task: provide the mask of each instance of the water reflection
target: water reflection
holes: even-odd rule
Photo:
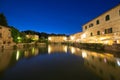
[[[0,72],[6,69],[10,62],[12,55],[13,50],[8,50],[10,51],[6,50],[0,50]]]
[[[120,58],[113,57],[115,56],[113,54],[105,53],[100,54],[102,53],[98,53],[90,51],[82,50],[83,57],[85,61],[84,64],[85,62],[85,66],[98,75],[102,78],[104,79],[102,80],[120,80],[120,75],[119,77],[120,72],[120,68],[119,64],[120,62]]]
[[[10,64],[11,66],[9,67],[13,67],[20,61],[29,59],[27,60],[30,62],[25,62],[24,67],[22,67],[23,70],[26,65],[27,67],[24,69],[27,70],[30,68],[31,71],[31,67],[27,68],[29,67],[27,65],[34,66],[34,65],[36,66],[34,67],[39,66],[38,68],[39,72],[41,70],[44,70],[45,72],[44,67],[46,67],[49,65],[49,69],[53,70],[54,68],[50,68],[54,66],[52,65],[58,65],[55,68],[57,68],[59,64],[61,70],[63,68],[66,68],[62,70],[66,70],[70,68],[71,71],[73,69],[69,67],[78,66],[78,65],[80,66],[75,70],[80,72],[79,73],[80,75],[85,75],[86,77],[88,73],[85,73],[82,71],[82,74],[81,73],[79,70],[83,69],[86,70],[86,69],[98,76],[102,78],[102,80],[120,80],[120,75],[119,77],[120,71],[120,58],[117,56],[113,54],[107,53],[101,53],[90,51],[85,50],[73,47],[74,46],[58,45],[47,45],[49,46],[41,47],[32,47],[27,49],[9,50],[0,51],[0,71],[4,71]],[[81,62],[79,62],[83,60],[78,61],[75,59],[74,58],[82,58],[84,59],[83,64],[81,64]],[[57,55],[54,55],[54,53],[60,54],[61,53],[66,53],[61,55],[65,56],[63,56],[61,57]],[[62,65],[65,64],[70,66],[67,67],[63,67]],[[28,60],[32,58],[35,60],[35,64],[31,59],[31,61]],[[74,61],[72,62],[66,59],[72,59]],[[85,68],[81,68],[81,65],[85,65],[84,66]],[[78,56],[73,58],[73,55]],[[77,73],[69,73],[72,74],[76,74],[77,76]],[[40,70],[40,66],[43,66],[42,67]],[[47,66],[45,65],[43,64],[47,64]],[[47,69],[45,68],[47,70],[49,71],[47,67]],[[50,57],[50,55],[51,55],[53,56]],[[37,69],[35,67],[36,70],[37,72]],[[48,55],[49,53],[49,56],[46,56]],[[41,56],[44,55],[44,57]],[[51,74],[50,71],[49,74]],[[72,54],[72,58],[71,56]],[[65,59],[63,59],[64,57]],[[45,59],[45,63],[44,61]],[[37,65],[35,65],[36,63]],[[19,67],[18,69],[20,69]],[[33,67],[32,69],[34,69]],[[32,74],[34,74],[33,72]],[[38,60],[40,61],[37,61]]]
[[[54,53],[63,53],[61,52],[67,53],[67,46],[66,45],[62,45],[58,44],[57,45],[51,44],[52,45],[48,45],[48,52],[49,54]]]

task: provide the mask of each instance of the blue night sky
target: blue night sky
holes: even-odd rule
[[[21,31],[28,30],[33,30],[39,32],[53,33],[60,34],[71,34],[79,32],[83,31],[82,30],[82,25],[106,11],[117,5],[120,1],[120,0],[0,0],[0,14],[2,11],[6,17],[9,25],[15,27]]]

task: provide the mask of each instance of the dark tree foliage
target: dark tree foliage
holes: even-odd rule
[[[38,32],[30,30],[25,30],[27,31],[22,31],[22,33],[30,34],[34,34],[39,35],[40,40],[42,37],[42,39],[45,38],[45,39],[49,37],[47,36],[67,36],[64,34],[56,34],[54,33],[50,34],[43,32],[39,33],[41,32]]]
[[[8,24],[6,18],[3,13],[0,13],[0,25],[4,26],[8,26]]]

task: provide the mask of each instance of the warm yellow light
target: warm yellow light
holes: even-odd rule
[[[64,37],[65,42],[67,39],[67,37]]]
[[[52,53],[51,52],[51,46],[49,44],[48,49],[48,54]]]
[[[76,38],[73,36],[71,36],[70,39],[73,40]]]
[[[32,54],[36,53],[35,52],[35,48],[32,48]]]
[[[49,37],[48,40],[51,40],[51,37]]]
[[[82,34],[84,35],[81,35],[81,39],[82,39],[86,38],[86,34]]]
[[[67,54],[67,46],[64,46],[64,50]]]
[[[86,51],[82,50],[82,56],[83,58],[87,58],[87,54]]]
[[[75,48],[74,47],[70,47],[71,53],[74,54],[75,52]]]
[[[18,50],[17,49],[16,60],[18,60],[20,55],[20,51]]]

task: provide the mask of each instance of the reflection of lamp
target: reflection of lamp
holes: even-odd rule
[[[86,51],[82,50],[82,57],[85,58],[87,57],[87,55]]]
[[[51,52],[51,46],[49,44],[48,49],[48,54],[52,53]]]
[[[71,53],[74,54],[75,52],[75,48],[73,47],[71,47]]]
[[[35,48],[32,48],[32,54],[36,53],[35,52]]]
[[[64,50],[67,54],[67,46],[64,46]]]
[[[20,55],[20,51],[18,49],[16,55],[16,60],[18,60]]]
[[[120,66],[120,59],[118,59],[120,58],[116,59],[118,66]]]

